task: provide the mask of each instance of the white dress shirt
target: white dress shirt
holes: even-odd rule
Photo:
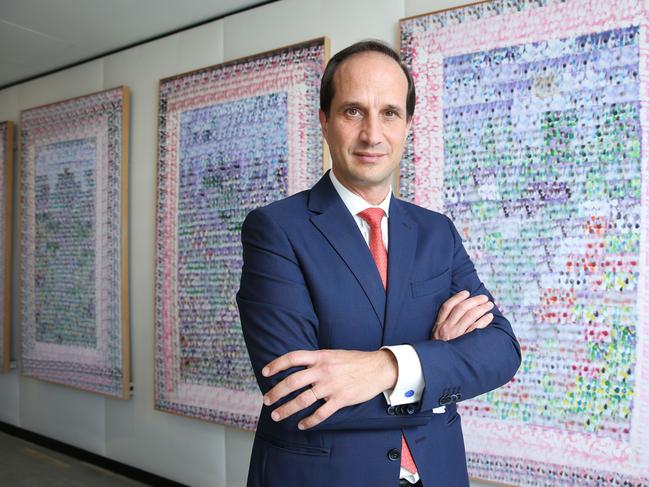
[[[398,377],[397,382],[393,390],[383,392],[389,405],[407,404],[419,401],[424,388],[424,378],[419,358],[413,347],[409,345],[383,346],[393,353],[398,363]],[[337,192],[352,215],[367,245],[369,246],[370,228],[368,223],[357,214],[368,208],[373,207],[381,208],[385,214],[381,222],[382,237],[386,249],[389,253],[389,244],[388,223],[391,194],[391,187],[386,198],[378,205],[372,205],[359,196],[353,193],[339,182],[332,169],[330,173],[330,178]]]

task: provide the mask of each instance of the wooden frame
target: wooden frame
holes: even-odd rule
[[[115,398],[129,399],[131,386],[128,281],[128,164],[130,95],[127,86],[114,88],[21,111],[21,320],[21,374],[41,380],[80,389]],[[39,198],[48,204],[38,207]]]
[[[13,159],[14,137],[14,126],[12,122],[8,121],[0,123],[0,216],[2,222],[3,234],[0,244],[0,298],[2,305],[0,309],[0,372],[7,372],[10,366],[11,333],[11,274],[12,264],[13,184]]]
[[[400,185],[405,199],[448,214],[456,224],[480,274],[513,325],[523,349],[523,363],[516,379],[502,388],[460,405],[471,476],[517,485],[594,483],[644,485],[649,481],[649,443],[645,425],[649,424],[649,353],[645,344],[649,336],[648,267],[649,191],[648,119],[649,57],[646,52],[647,14],[642,1],[610,1],[602,8],[586,1],[540,2],[533,0],[490,0],[410,17],[400,20],[400,48],[404,62],[412,69],[419,100]],[[572,264],[588,256],[586,270]],[[607,263],[614,254],[616,270],[607,271]],[[624,240],[622,247],[599,243]],[[523,169],[529,161],[532,173]]]
[[[185,268],[179,262],[182,243],[178,236],[180,206],[196,203],[189,194],[199,183],[183,183],[189,176],[183,176],[180,162],[184,150],[189,152],[189,131],[203,123],[198,118],[209,112],[214,137],[223,137],[206,148],[211,158],[205,167],[224,173],[233,165],[221,161],[236,156],[238,169],[221,179],[214,188],[205,189],[204,198],[214,202],[216,210],[202,209],[184,221],[188,228],[218,211],[219,200],[235,182],[242,185],[242,174],[251,168],[249,148],[239,154],[233,144],[240,139],[256,142],[261,155],[285,142],[290,153],[285,162],[280,162],[284,156],[264,161],[285,168],[288,187],[278,190],[283,196],[310,187],[322,173],[326,159],[317,116],[319,83],[329,52],[329,41],[323,37],[162,79],[160,83],[157,211],[156,228],[155,345],[156,355],[154,405],[158,410],[248,429],[254,429],[261,404],[261,396],[256,385],[239,326],[233,295],[217,305],[207,299],[205,306],[214,306],[214,317],[201,326],[217,330],[209,338],[215,345],[201,349],[199,344],[194,348],[212,359],[210,367],[193,366],[199,359],[188,352],[190,346],[181,333],[180,295],[191,283],[176,284]],[[241,268],[238,226],[243,222],[243,216],[218,238],[231,240],[238,253],[223,258],[222,268],[201,257],[197,265],[207,272],[227,289],[233,287],[236,272],[226,277],[228,266]],[[250,124],[282,140],[264,141],[260,134],[247,133],[238,118],[244,113],[251,116]],[[236,197],[229,203],[232,212],[248,211],[265,202],[253,200]],[[229,241],[213,240],[211,249],[203,249],[204,244],[198,241],[198,246],[216,258]],[[287,110],[276,118],[283,128],[274,128],[260,115],[276,116],[274,111],[285,106]],[[220,110],[234,110],[227,118],[228,129],[217,126],[224,117]],[[191,328],[192,337],[201,337],[202,329]],[[214,221],[204,231],[207,236],[218,222]],[[301,127],[303,140],[295,127]],[[200,317],[187,322],[201,322]],[[225,358],[225,348],[231,356]],[[205,291],[203,295],[216,296]],[[236,132],[226,132],[233,127]]]

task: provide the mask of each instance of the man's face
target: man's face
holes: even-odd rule
[[[352,55],[339,66],[334,76],[334,94],[328,118],[320,111],[320,123],[331,154],[334,173],[341,183],[367,200],[385,197],[389,188],[394,170],[399,166],[410,124],[406,117],[407,79],[400,66],[391,58],[377,51]]]

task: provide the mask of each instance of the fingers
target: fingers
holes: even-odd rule
[[[319,424],[328,418],[340,408],[332,401],[326,402],[320,407],[310,416],[302,420],[298,424],[298,428],[302,430],[311,428]]]
[[[317,380],[318,375],[311,369],[306,369],[290,374],[278,383],[263,396],[263,401],[266,406],[272,405],[278,400],[308,385],[315,383]],[[313,392],[305,391],[308,392],[313,398]]]
[[[478,295],[470,298],[466,298],[467,294],[461,292],[455,295],[444,303],[445,309],[441,309],[432,333],[432,338],[446,341],[451,340],[476,329],[486,327],[493,319],[493,314],[489,313],[488,318],[486,314],[493,309],[494,305],[486,295]],[[447,318],[441,320],[442,315]]]
[[[467,299],[470,295],[469,291],[464,290],[457,293],[442,304],[438,313],[437,320],[438,323],[443,322],[447,319],[449,315],[456,305]]]
[[[313,365],[317,359],[318,351],[311,351],[299,350],[287,353],[273,360],[262,369],[262,375],[268,377],[282,371],[293,367]]]
[[[468,333],[476,329],[480,329],[484,328],[490,324],[493,319],[494,315],[492,313],[488,313],[483,316],[482,317],[467,328],[466,333]]]
[[[315,426],[328,418],[340,408],[364,402],[374,397],[382,391],[391,376],[392,362],[386,362],[386,357],[390,360],[391,352],[379,351],[372,352],[349,350],[322,350],[315,352],[303,352],[287,354],[270,363],[264,374],[295,366],[308,365],[306,369],[293,371],[264,395],[264,404],[269,407],[288,395],[297,391],[296,396],[291,398],[284,404],[279,405],[271,414],[273,420],[280,421],[315,404],[317,408],[309,417],[300,420],[301,428],[306,429]],[[311,388],[302,390],[310,384]]]
[[[311,389],[307,389],[290,401],[274,410],[271,414],[271,418],[275,421],[280,421],[303,409],[307,408],[316,402],[316,397]]]
[[[461,330],[461,334],[466,333],[471,326],[494,307],[493,303],[488,301],[488,302],[481,304],[470,309],[458,320],[456,327]]]
[[[488,297],[485,295],[477,295],[470,298],[466,299],[455,305],[455,306],[448,317],[446,321],[453,323],[458,323],[465,314],[470,311],[479,306],[488,302]],[[485,313],[481,313],[478,317],[482,315]]]

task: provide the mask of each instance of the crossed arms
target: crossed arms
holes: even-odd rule
[[[520,364],[520,349],[508,322],[492,304],[493,299],[480,281],[455,229],[449,221],[455,244],[452,271],[452,286],[455,293],[441,308],[428,340],[412,344],[420,359],[425,381],[425,389],[416,414],[409,416],[388,416],[381,392],[393,388],[397,379],[397,365],[392,353],[384,349],[373,351],[343,350],[320,350],[318,344],[318,321],[300,265],[286,231],[261,209],[251,212],[242,226],[244,264],[240,289],[237,295],[243,330],[252,363],[266,406],[275,406],[271,417],[287,429],[397,429],[405,426],[425,424],[444,392],[461,384],[463,400],[499,387],[511,378]]]

